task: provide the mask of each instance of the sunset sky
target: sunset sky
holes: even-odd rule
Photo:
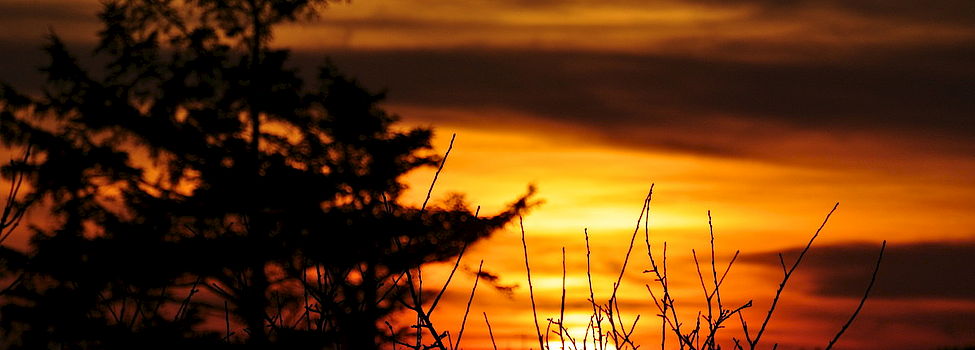
[[[786,349],[823,347],[848,318],[866,287],[881,241],[888,240],[887,254],[871,299],[837,346],[850,349],[928,349],[975,344],[975,2],[970,0],[672,1],[602,0],[360,0],[330,6],[317,20],[279,28],[273,45],[293,48],[295,65],[309,72],[327,56],[372,90],[388,90],[387,109],[401,117],[403,126],[434,126],[436,151],[444,152],[454,132],[457,138],[434,192],[435,200],[457,191],[491,214],[535,184],[544,203],[524,218],[540,322],[558,315],[561,286],[561,248],[565,246],[568,271],[566,325],[584,329],[589,315],[584,228],[590,233],[596,300],[609,297],[650,184],[655,183],[649,233],[656,250],[666,240],[678,307],[691,318],[703,301],[690,250],[708,251],[708,209],[713,216],[718,266],[724,266],[737,249],[742,255],[728,276],[727,303],[755,302],[744,314],[749,323],[760,323],[780,279],[778,251],[793,259],[837,201],[840,205],[785,292],[764,343]],[[43,36],[52,30],[78,50],[90,50],[96,38],[98,0],[0,0],[0,79],[29,90],[39,87]],[[518,285],[512,296],[481,284],[465,332],[465,349],[490,349],[482,312],[488,313],[499,348],[536,348],[519,229],[516,224],[475,246],[462,264],[476,271],[479,260],[506,285]],[[641,234],[620,293],[620,309],[631,318],[641,314],[637,335],[644,347],[659,347],[659,317],[644,284],[652,283]],[[474,276],[469,272],[454,280],[446,307],[433,317],[456,333]],[[430,169],[410,174],[408,201],[421,202],[434,172]],[[435,285],[445,277],[445,267],[433,266],[425,277]],[[734,325],[724,335],[742,338]]]

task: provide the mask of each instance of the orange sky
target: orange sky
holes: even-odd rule
[[[838,345],[858,349],[921,349],[975,344],[975,260],[975,123],[975,5],[970,1],[784,1],[746,0],[730,5],[716,1],[362,0],[332,6],[316,22],[291,25],[276,33],[275,44],[294,48],[297,65],[308,70],[326,54],[372,89],[389,88],[388,109],[402,116],[405,126],[434,126],[437,151],[444,151],[453,132],[458,137],[435,192],[435,199],[457,191],[492,213],[536,183],[544,203],[524,219],[541,319],[557,316],[561,285],[560,248],[566,247],[569,270],[567,323],[580,330],[588,320],[584,227],[591,233],[597,299],[608,297],[648,186],[656,183],[649,229],[655,243],[668,242],[677,303],[690,313],[701,307],[701,295],[689,251],[707,249],[707,210],[713,211],[719,266],[738,248],[743,256],[729,276],[728,300],[756,302],[744,315],[752,322],[759,322],[781,275],[774,252],[791,251],[805,243],[835,202],[842,203],[787,290],[764,343],[786,349],[823,347],[854,309],[882,239],[890,244],[874,296]],[[519,285],[511,298],[484,285],[479,287],[465,334],[465,348],[490,348],[481,312],[488,312],[500,348],[528,348],[534,336],[517,226],[479,243],[463,261],[472,270],[482,258],[486,269],[500,275],[502,285]],[[1,76],[29,86],[38,80],[25,67],[39,66],[38,42],[49,26],[79,48],[92,43],[96,26],[97,1],[0,0],[0,48],[11,54],[0,60]],[[648,283],[646,254],[637,249],[621,291],[621,307],[626,315],[642,314],[638,338],[647,348],[659,345],[656,313],[643,284]],[[447,304],[434,318],[456,332],[472,280],[469,273],[455,280]],[[410,174],[408,200],[421,201],[433,172],[429,170]],[[444,267],[431,267],[430,281],[444,275]],[[741,337],[734,326],[727,335]]]
[[[473,203],[481,203],[488,209],[507,202],[528,183],[536,183],[546,203],[529,215],[525,221],[537,295],[541,295],[544,318],[557,316],[561,284],[560,247],[567,247],[570,296],[587,321],[584,228],[588,228],[593,240],[597,290],[607,299],[650,180],[656,183],[651,219],[651,233],[656,242],[668,241],[675,284],[681,286],[684,306],[694,311],[701,304],[701,294],[689,255],[691,249],[707,250],[707,210],[712,210],[717,238],[719,267],[738,248],[745,254],[785,251],[805,243],[836,199],[842,203],[810,255],[816,265],[801,267],[773,321],[771,337],[784,345],[821,346],[830,338],[857,304],[853,294],[822,295],[828,288],[815,274],[829,276],[829,269],[859,271],[853,285],[840,288],[863,293],[880,240],[889,240],[894,259],[883,269],[882,282],[874,294],[896,294],[897,283],[912,283],[911,273],[931,273],[923,260],[898,272],[911,258],[916,242],[960,242],[970,247],[974,187],[970,184],[920,180],[931,173],[908,176],[877,171],[835,170],[666,152],[636,151],[547,137],[543,134],[495,133],[457,127],[458,137],[444,173],[438,178],[437,193],[465,192]],[[942,321],[929,327],[912,325],[918,312],[938,315],[958,312],[971,314],[975,309],[968,293],[944,296],[922,287],[915,295],[873,298],[842,344],[859,348],[933,348],[932,339],[939,339],[941,345],[970,341],[971,316]],[[464,261],[473,268],[483,258],[487,269],[502,274],[502,284],[521,285],[511,300],[489,288],[481,289],[473,313],[488,312],[507,346],[531,345],[533,331],[517,227],[513,227],[478,245]],[[753,298],[757,306],[745,315],[759,319],[781,277],[775,256],[759,256],[732,270],[727,290],[742,302]],[[642,284],[653,282],[639,271],[649,268],[644,250],[630,267],[622,298],[632,303],[629,312],[652,316],[655,311]],[[864,243],[848,261],[824,261],[828,254],[848,243]],[[970,287],[971,281],[954,282],[947,271],[932,283],[927,289]],[[955,271],[968,279],[970,257],[955,255]],[[409,181],[418,190],[426,187],[431,173],[416,173]],[[455,280],[456,302],[462,302],[471,280]],[[645,343],[656,344],[656,325],[646,328]],[[961,334],[942,332],[937,326],[960,328]],[[877,340],[878,333],[897,335],[888,342]],[[439,145],[445,145],[448,136],[441,134]],[[475,328],[468,334],[479,336]]]

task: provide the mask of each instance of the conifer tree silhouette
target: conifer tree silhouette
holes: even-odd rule
[[[437,165],[438,157],[429,154],[431,129],[392,130],[396,119],[378,106],[384,95],[369,92],[326,61],[311,88],[287,64],[289,51],[269,48],[273,26],[311,15],[329,3],[322,0],[117,0],[104,3],[97,55],[107,62],[98,75],[85,69],[55,34],[44,48],[51,62],[42,69],[48,79],[42,97],[29,96],[0,84],[0,134],[4,148],[30,149],[32,153],[3,167],[5,179],[25,178],[20,195],[9,198],[3,220],[18,219],[29,204],[50,222],[29,227],[30,247],[25,251],[2,247],[0,256],[0,348],[130,349],[186,346],[367,349],[380,347],[384,339],[378,323],[416,290],[402,278],[424,263],[452,258],[469,244],[502,227],[529,205],[529,193],[495,216],[479,217],[461,201],[420,208],[400,204],[401,175],[419,167]]]

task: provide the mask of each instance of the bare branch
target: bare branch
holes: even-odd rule
[[[519,214],[519,223],[521,231],[521,236],[524,252],[524,258],[526,269],[533,314],[533,318],[535,326],[540,349],[541,350],[545,348],[544,346],[542,334],[538,323],[537,308],[534,297],[532,281],[527,249],[527,245],[525,237],[525,232],[523,224],[523,219]]]
[[[803,258],[830,218],[837,208],[840,203],[836,203],[826,216],[819,228],[816,231],[791,267],[786,273],[776,292],[775,296],[763,322],[755,337],[750,343],[751,350],[755,348],[759,342],[767,327],[769,321],[776,307],[782,293],[789,279],[801,262]]]
[[[861,310],[875,282],[883,257],[887,242],[885,239],[882,244],[878,258],[872,274],[871,279],[865,292],[853,314],[851,316],[834,337],[828,344],[824,350],[830,350],[842,335],[850,326]]]

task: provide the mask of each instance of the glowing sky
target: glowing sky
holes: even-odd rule
[[[536,183],[544,203],[524,219],[542,319],[557,316],[561,279],[561,246],[567,251],[569,305],[566,323],[582,328],[587,321],[584,227],[591,233],[597,298],[608,297],[648,186],[655,183],[650,229],[654,242],[668,241],[679,304],[689,312],[700,307],[701,295],[689,253],[707,248],[707,209],[713,213],[720,265],[738,248],[744,254],[729,276],[730,301],[756,301],[745,317],[758,323],[781,275],[775,252],[793,252],[806,241],[835,202],[842,203],[787,291],[765,342],[780,342],[779,349],[823,347],[857,304],[881,240],[889,240],[889,250],[873,297],[838,345],[850,349],[921,349],[975,344],[975,74],[975,2],[964,0],[737,1],[535,0],[359,0],[330,7],[316,21],[287,26],[276,33],[275,44],[294,48],[296,65],[309,70],[327,55],[371,89],[389,89],[388,109],[402,116],[405,125],[436,127],[436,149],[444,151],[453,132],[459,136],[435,191],[435,199],[456,191],[491,213]],[[92,44],[96,27],[97,1],[0,0],[0,78],[29,87],[39,82],[31,69],[43,63],[38,47],[49,26],[77,48]],[[465,336],[468,349],[490,347],[481,312],[487,312],[501,348],[531,347],[534,335],[518,230],[514,226],[477,245],[463,263],[475,270],[479,259],[507,285],[519,285],[511,298],[488,287],[479,287]],[[645,254],[636,254],[621,290],[621,307],[626,315],[643,314],[638,334],[646,347],[658,343],[656,312],[646,292]],[[451,287],[448,307],[434,317],[456,331],[472,280],[468,273]],[[432,176],[432,170],[410,174],[410,200],[420,201]],[[432,267],[430,281],[443,275],[443,267]]]

